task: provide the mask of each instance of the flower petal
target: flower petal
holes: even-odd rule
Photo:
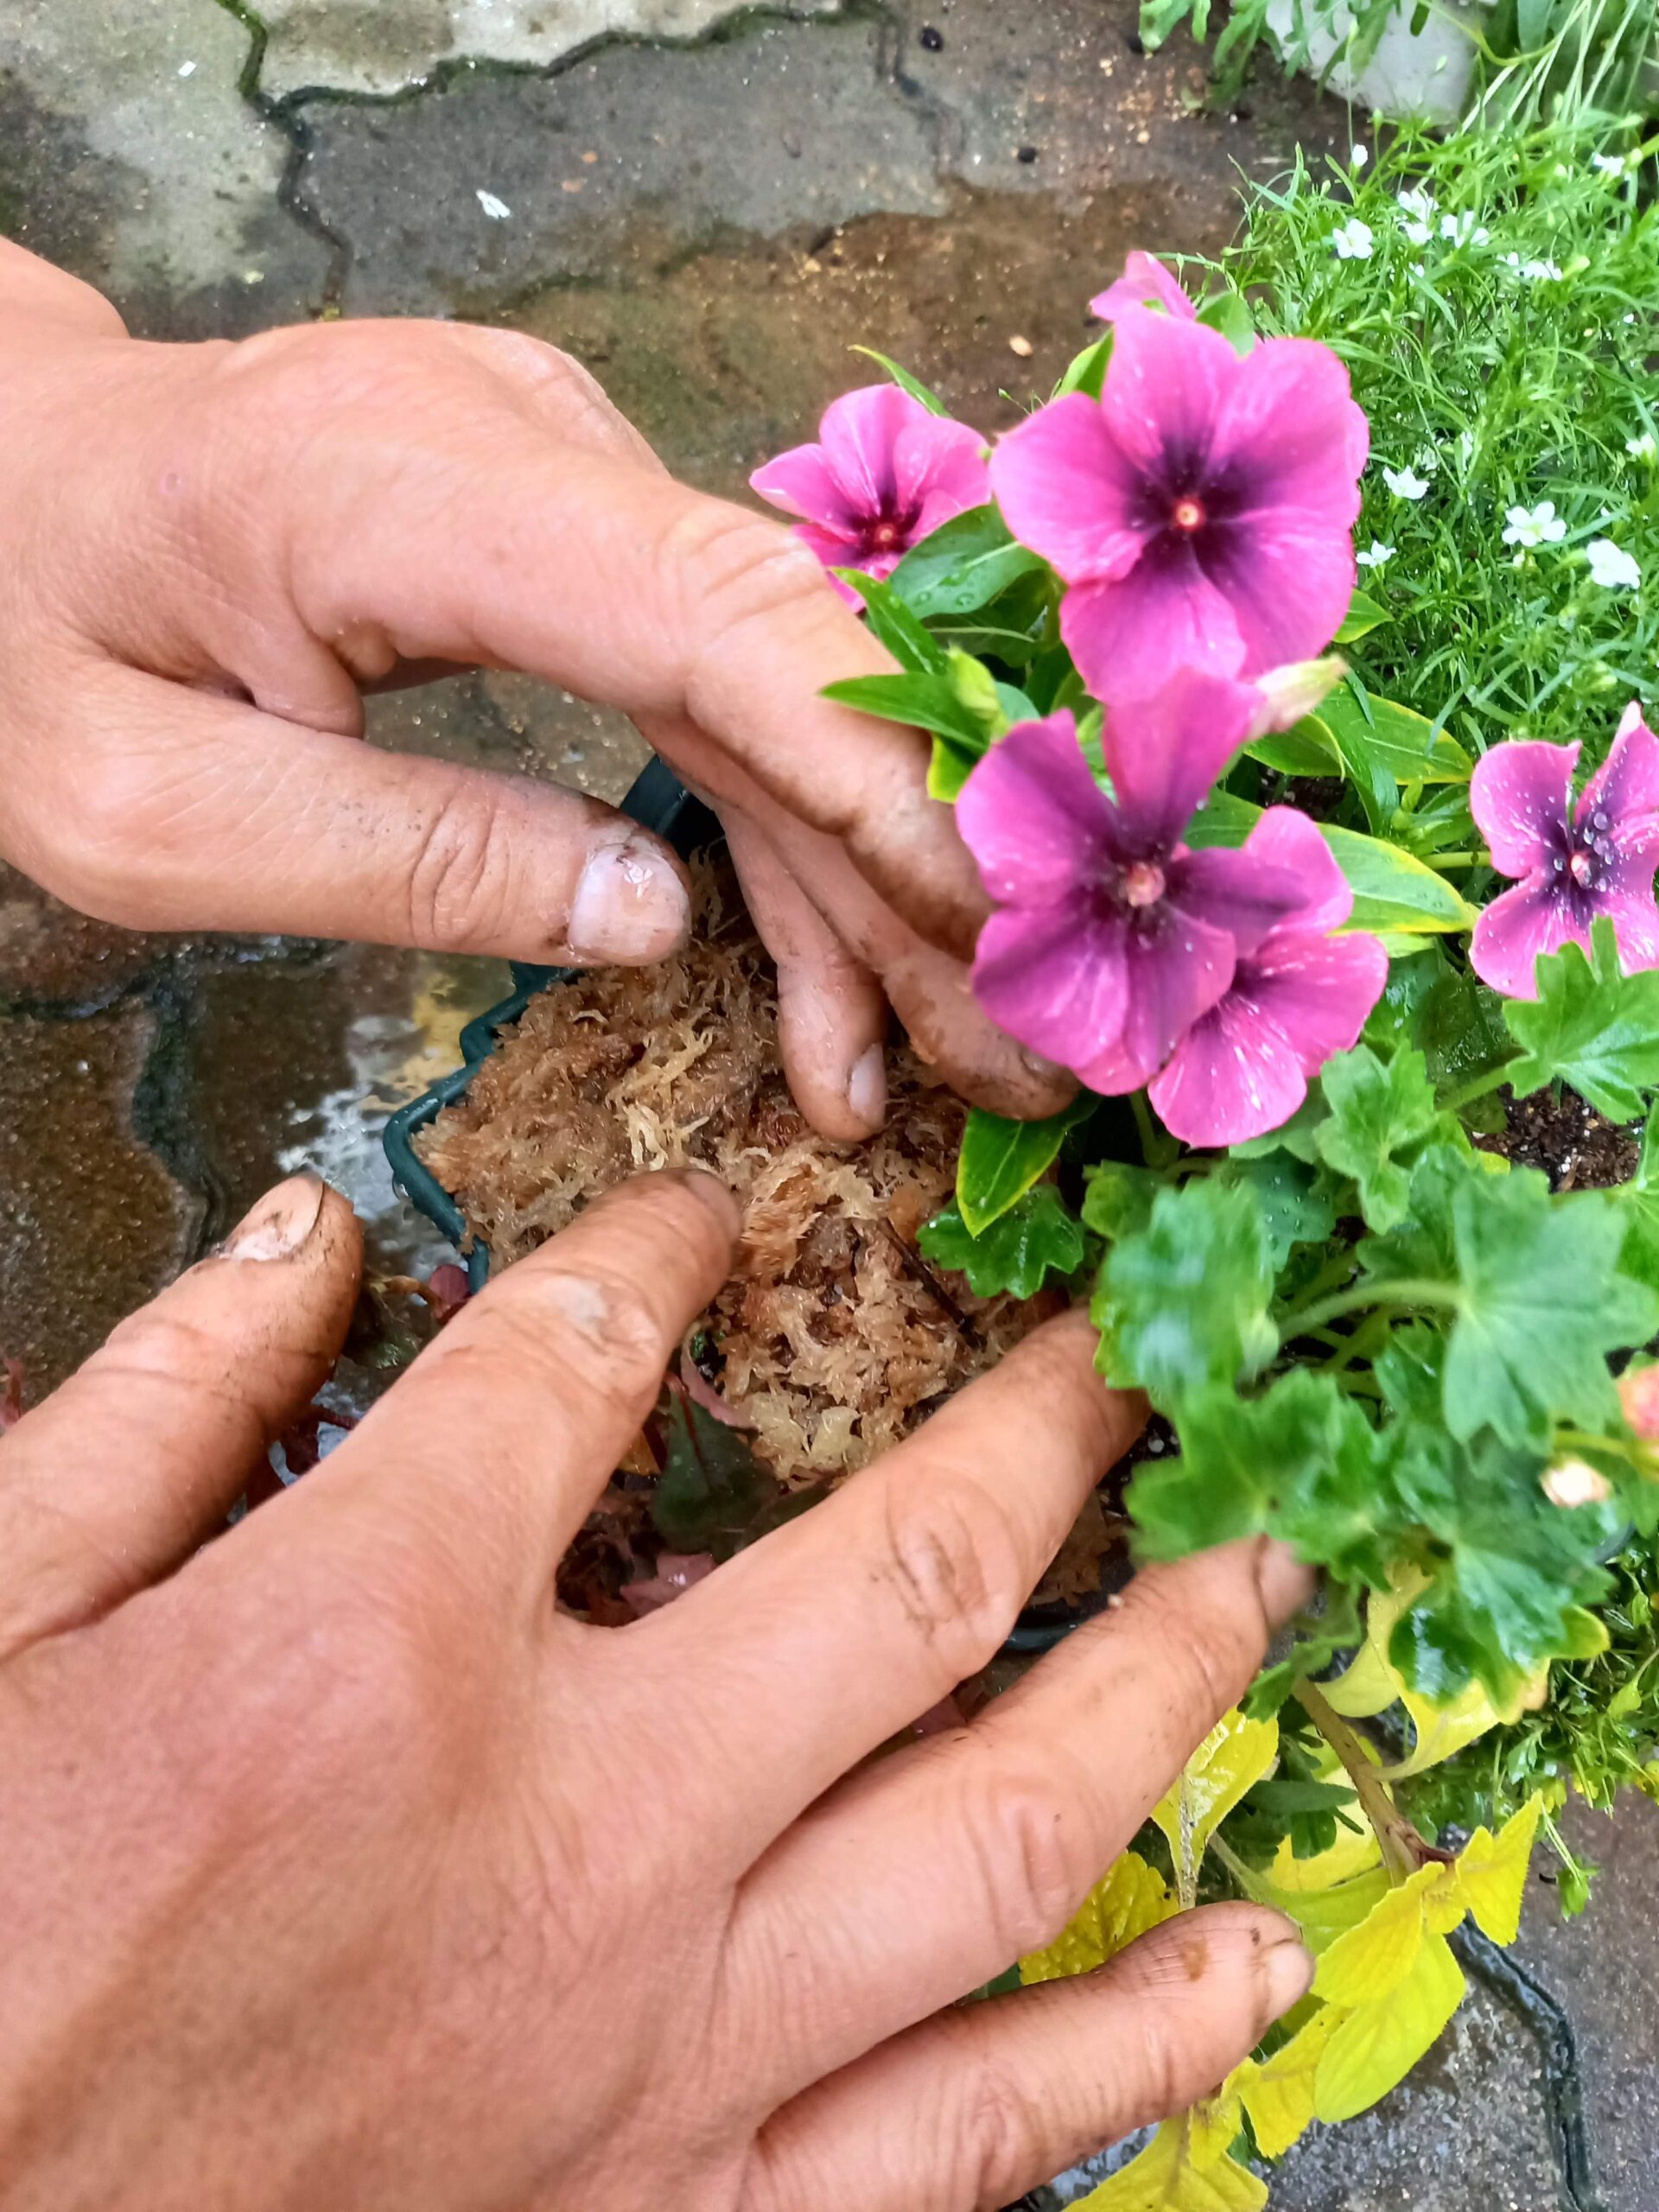
[[[1106,715],[1102,737],[1103,756],[1117,799],[1116,832],[1122,849],[1132,854],[1168,854],[1208,791],[1249,735],[1255,710],[1255,693],[1249,686],[1184,667],[1153,693],[1117,702]]]
[[[1125,926],[1115,917],[1083,913],[1071,905],[1041,909],[1003,908],[995,912],[982,927],[973,969],[974,993],[984,1012],[1007,1034],[1060,1065],[1077,1066],[1114,1046],[1123,1028],[1128,987],[1124,950]]]
[[[1481,979],[1505,995],[1524,999],[1536,998],[1535,963],[1540,955],[1553,952],[1569,941],[1590,950],[1590,930],[1577,916],[1569,899],[1539,874],[1531,876],[1488,905],[1481,913],[1471,938],[1470,962]]]
[[[1126,931],[1122,944],[1127,966],[1128,1004],[1120,1036],[1114,1045],[1090,1058],[1071,1057],[1069,1061],[1088,1087],[1108,1096],[1139,1090],[1160,1070],[1185,1032],[1226,994],[1236,969],[1232,939],[1225,933],[1165,910],[1158,927]]]
[[[1340,627],[1357,584],[1357,568],[1348,524],[1288,507],[1267,507],[1215,525],[1203,534],[1199,555],[1210,582],[1225,596],[1243,644],[1241,673],[1260,675],[1285,662],[1306,659],[1325,650]]]
[[[1240,957],[1253,954],[1273,931],[1299,913],[1302,902],[1302,886],[1294,871],[1268,864],[1248,850],[1215,848],[1178,853],[1166,868],[1166,896],[1177,912],[1229,933]]]
[[[1127,254],[1122,276],[1096,296],[1090,302],[1090,312],[1100,320],[1113,323],[1128,307],[1160,304],[1171,316],[1182,321],[1196,320],[1197,309],[1173,272],[1149,253],[1137,250]]]
[[[1073,717],[1065,711],[1042,721],[1017,724],[974,766],[956,801],[956,825],[976,861],[986,891],[998,904],[1037,908],[1052,907],[1092,880],[1111,850],[1111,808],[1096,783],[1078,744]]]
[[[1092,696],[1112,702],[1136,700],[1161,690],[1183,668],[1226,678],[1237,673],[1244,659],[1244,643],[1230,604],[1206,577],[1189,547],[1166,536],[1160,539],[1121,581],[1075,584],[1063,599],[1060,613],[1061,635]]]
[[[1313,821],[1295,808],[1274,807],[1265,812],[1253,827],[1242,850],[1255,858],[1295,874],[1302,887],[1302,903],[1285,926],[1325,933],[1343,926],[1352,912],[1353,893],[1332,853]]]
[[[912,534],[917,539],[954,515],[988,501],[991,496],[985,437],[966,425],[933,415],[919,405],[898,432],[893,448],[896,505],[900,514],[915,511],[919,518]]]
[[[1612,918],[1622,966],[1627,974],[1659,968],[1659,915],[1650,887],[1643,893],[1613,892],[1604,894],[1598,903],[1599,912]]]
[[[1153,1105],[1170,1133],[1189,1145],[1209,1147],[1236,1143],[1281,1126],[1302,1105],[1307,1083],[1287,1040],[1269,1025],[1261,1021],[1249,1001],[1234,992],[1190,1030],[1147,1091]]]
[[[1490,849],[1494,867],[1503,874],[1522,879],[1555,857],[1559,835],[1568,821],[1571,783],[1580,749],[1576,744],[1559,746],[1539,741],[1509,741],[1492,747],[1475,766],[1470,790],[1471,812]]]
[[[1387,982],[1389,955],[1378,938],[1360,932],[1334,936],[1319,931],[1285,929],[1276,933],[1241,970],[1239,991],[1288,1042],[1305,1076],[1316,1075],[1333,1055],[1353,1048]]]
[[[1187,489],[1208,474],[1215,433],[1226,397],[1245,366],[1224,337],[1194,321],[1183,321],[1140,307],[1129,307],[1119,317],[1100,406],[1104,428],[1119,450],[1160,486],[1176,479]]]
[[[1263,340],[1236,366],[1227,384],[1215,432],[1212,459],[1218,489],[1224,483],[1230,511],[1242,516],[1268,508],[1294,510],[1306,521],[1345,532],[1351,529],[1361,507],[1358,480],[1369,452],[1369,425],[1352,398],[1347,368],[1329,347],[1315,340],[1292,338]]]
[[[894,508],[898,486],[895,448],[902,431],[918,417],[933,421],[927,409],[897,385],[883,384],[850,391],[830,404],[820,422],[820,438],[831,472],[849,514],[861,518],[876,517]]]
[[[1073,392],[1050,403],[997,442],[989,461],[990,481],[1009,529],[1016,538],[1044,556],[1069,582],[1116,577],[1133,567],[1152,531],[1139,518],[1143,489],[1141,474],[1109,434],[1098,403]]]
[[[822,446],[814,443],[800,445],[775,457],[751,474],[749,484],[758,495],[785,512],[832,527],[848,527],[854,520]]]
[[[1605,763],[1591,778],[1579,802],[1574,819],[1582,830],[1599,813],[1607,817],[1606,823],[1593,825],[1611,837],[1616,853],[1645,860],[1650,868],[1659,855],[1659,741],[1639,717],[1634,721],[1623,724]]]

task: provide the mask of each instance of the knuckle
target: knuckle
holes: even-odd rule
[[[502,925],[509,886],[508,858],[499,807],[488,786],[459,786],[448,803],[421,830],[409,862],[405,892],[410,941],[429,948],[465,950],[481,950],[496,941]]]
[[[978,2209],[1001,2204],[1012,2191],[1027,2185],[1041,2165],[1049,2135],[1041,2097],[1034,2084],[1020,2077],[984,2039],[963,2034],[955,2071],[957,2079],[948,2115],[941,2114],[950,2139],[940,2158],[940,2171],[954,2177],[954,2184],[939,2202]]]
[[[957,1681],[988,1660],[1006,1635],[1027,1592],[1017,1548],[1002,1510],[971,1478],[947,1476],[924,1487],[908,1488],[902,1477],[882,1478],[883,1571],[905,1615],[922,1640],[937,1647],[942,1667]]]
[[[701,620],[693,629],[704,655],[728,651],[756,622],[771,622],[781,613],[818,607],[834,609],[837,604],[818,559],[785,526],[723,502],[698,500],[675,519],[664,537],[664,557],[673,576],[694,579]]]
[[[1043,1948],[1064,1928],[1088,1888],[1092,1874],[1082,1866],[1082,1826],[1074,1799],[1058,1776],[1000,1772],[987,1777],[964,1810],[963,1826],[990,1927],[997,1939],[1000,1956],[1010,1962]]]

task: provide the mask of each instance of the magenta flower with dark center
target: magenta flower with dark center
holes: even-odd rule
[[[765,500],[803,519],[795,531],[829,568],[855,568],[881,578],[890,574],[904,554],[946,520],[991,498],[984,439],[970,428],[934,414],[895,385],[881,385],[850,391],[830,404],[820,422],[820,442],[791,448],[753,472],[749,483]],[[839,584],[842,595],[857,605],[856,594]]]
[[[1186,671],[1156,696],[1111,711],[1102,741],[1115,796],[1108,797],[1090,773],[1069,712],[1015,726],[974,768],[957,800],[957,822],[995,908],[980,932],[973,973],[975,994],[991,1020],[1021,1043],[1074,1071],[1090,1089],[1109,1094],[1136,1090],[1163,1065],[1184,1033],[1227,993],[1239,957],[1254,950],[1303,897],[1296,875],[1247,851],[1188,849],[1179,840],[1194,811],[1249,732],[1256,700],[1250,688]]]
[[[1123,276],[1090,301],[1090,312],[1102,321],[1114,323],[1127,308],[1135,306],[1159,307],[1180,321],[1196,320],[1197,309],[1172,271],[1153,256],[1138,250],[1127,254]]]
[[[1091,693],[1109,702],[1148,695],[1181,665],[1245,677],[1321,652],[1339,628],[1357,581],[1351,540],[1370,434],[1342,364],[1326,346],[1302,340],[1264,340],[1242,359],[1223,336],[1197,322],[1130,303],[1117,312],[1114,349],[1100,401],[1072,392],[1046,405],[1000,442],[989,463],[992,484],[1011,531],[1050,562],[1069,587],[1061,609],[1061,632]]]
[[[1471,809],[1498,873],[1521,880],[1484,908],[1471,936],[1471,963],[1483,980],[1508,996],[1535,997],[1535,960],[1571,941],[1590,950],[1593,921],[1605,914],[1613,923],[1622,965],[1628,971],[1659,967],[1659,913],[1654,899],[1654,875],[1659,859],[1659,743],[1634,702],[1627,710],[1608,756],[1573,805],[1572,780],[1580,747],[1515,740],[1493,747],[1476,766],[1471,785]]]
[[[1352,893],[1316,824],[1294,809],[1274,808],[1261,817],[1243,848],[1245,855],[1287,872],[1300,885],[1299,904],[1272,927],[1251,952],[1240,954],[1229,992],[1190,1028],[1148,1090],[1152,1103],[1170,1132],[1188,1144],[1210,1147],[1239,1143],[1283,1125],[1304,1103],[1308,1082],[1333,1055],[1353,1047],[1387,981],[1388,956],[1381,942],[1365,934],[1336,935],[1352,912]]]

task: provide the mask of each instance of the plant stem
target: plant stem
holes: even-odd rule
[[[1170,1165],[1178,1149],[1172,1141],[1160,1132],[1155,1125],[1145,1092],[1138,1090],[1130,1095],[1130,1103],[1146,1165],[1151,1168],[1161,1170]]]
[[[1407,1278],[1387,1283],[1364,1282],[1290,1313],[1279,1324],[1281,1344],[1317,1332],[1332,1320],[1351,1312],[1368,1307],[1424,1306],[1448,1309],[1456,1308],[1461,1301],[1455,1286],[1438,1280]]]
[[[1440,1103],[1443,1110],[1456,1113],[1499,1087],[1507,1078],[1510,1071],[1522,1055],[1518,1053],[1511,1056],[1457,1090]]]
[[[1449,1862],[1452,1855],[1429,1845],[1395,1802],[1362,1738],[1339,1716],[1315,1685],[1305,1680],[1297,1682],[1294,1694],[1343,1766],[1377,1839],[1391,1880],[1398,1884],[1434,1859]]]

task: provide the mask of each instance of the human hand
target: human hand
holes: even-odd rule
[[[730,1263],[735,1211],[720,1185],[696,1175],[643,1179],[617,1192],[470,1304],[327,1461],[188,1558],[329,1366],[353,1302],[359,1243],[348,1209],[309,1178],[288,1183],[0,1444],[0,2206],[7,2212],[914,2212],[995,2208],[1109,2138],[1202,2094],[1306,1987],[1312,1965],[1277,1915],[1230,1904],[1167,1923],[1096,1975],[965,2007],[953,2001],[1054,1935],[1257,1666],[1270,1628],[1303,1594],[1284,1555],[1249,1542],[1148,1573],[969,1726],[865,1761],[994,1653],[1091,1484],[1134,1435],[1139,1408],[1099,1382],[1082,1315],[1049,1324],[902,1446],[661,1611],[623,1630],[591,1628],[554,1608],[553,1569],[656,1396],[665,1360]]]
[[[925,796],[926,741],[820,699],[822,684],[892,664],[781,524],[675,484],[578,364],[528,336],[450,323],[342,323],[277,330],[236,346],[137,343],[99,295],[0,239],[0,424],[9,458],[0,531],[1,851],[70,904],[133,927],[284,931],[553,961],[632,963],[659,958],[683,941],[690,918],[683,870],[667,849],[599,803],[549,786],[365,747],[361,690],[480,664],[521,670],[622,710],[723,810],[756,922],[779,963],[783,1059],[804,1111],[832,1138],[866,1136],[883,1118],[882,1044],[890,999],[919,1050],[972,1098],[1017,1116],[1054,1110],[1071,1083],[992,1030],[973,1005],[964,963],[985,907],[949,810]]]

